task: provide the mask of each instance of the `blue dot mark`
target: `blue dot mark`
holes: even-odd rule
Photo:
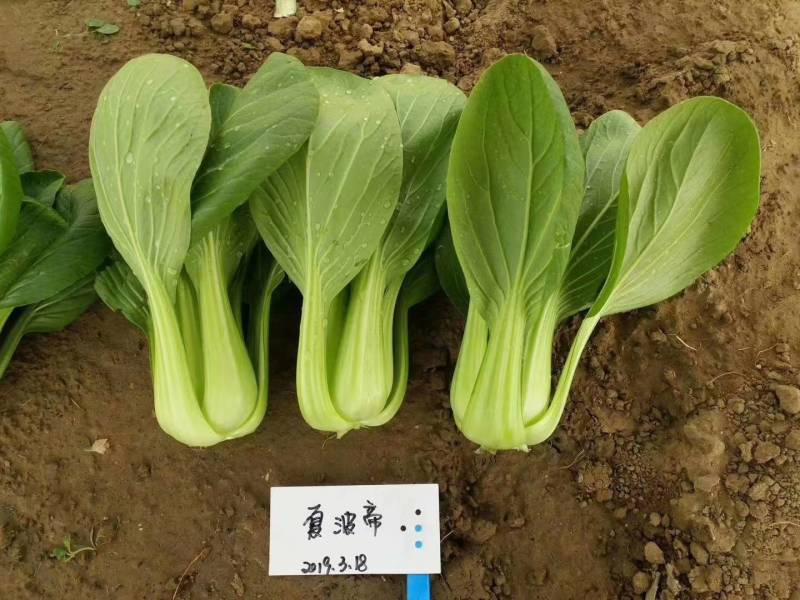
[[[419,533],[420,532],[422,531],[423,527],[420,525],[416,525],[415,527],[415,531]]]
[[[421,549],[423,545],[422,541],[417,541],[415,542],[415,546],[417,549]]]

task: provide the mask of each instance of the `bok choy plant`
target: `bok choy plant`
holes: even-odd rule
[[[545,69],[526,56],[507,56],[487,70],[469,98],[455,136],[449,165],[447,202],[453,241],[444,233],[436,250],[441,283],[457,304],[468,305],[466,328],[450,394],[456,423],[467,437],[488,450],[523,449],[548,439],[559,423],[580,358],[595,326],[603,317],[654,304],[679,292],[730,254],[745,234],[755,214],[759,198],[760,150],[757,129],[744,111],[720,98],[700,97],[675,105],[640,128],[627,114],[615,110],[596,120],[580,141],[560,90]],[[559,322],[587,308],[555,388],[551,390],[553,339]]]
[[[393,417],[402,403],[408,381],[408,309],[438,289],[432,259],[419,259],[437,234],[443,219],[447,155],[465,99],[460,91],[445,81],[419,76],[391,75],[371,81],[329,69],[311,69],[321,99],[319,119],[307,145],[262,185],[261,192],[251,199],[251,211],[258,228],[272,254],[304,295],[297,368],[298,399],[304,419],[314,428],[342,435],[352,429],[383,424]]]
[[[91,182],[86,180],[74,185],[64,186],[64,175],[53,171],[35,171],[30,147],[20,125],[12,121],[0,122],[0,378],[4,373],[23,336],[29,333],[46,333],[58,331],[70,324],[97,299],[93,288],[94,272],[106,258],[110,244],[100,221]]]
[[[215,84],[209,94],[199,72],[186,61],[168,55],[147,55],[130,61],[109,81],[100,96],[91,129],[90,158],[101,217],[121,259],[100,275],[96,287],[103,300],[146,332],[150,344],[156,415],[160,426],[175,439],[191,446],[207,446],[252,432],[262,420],[267,406],[267,337],[271,294],[284,275],[261,246],[246,203],[262,181],[305,144],[316,121],[319,97],[309,76],[297,59],[276,53],[264,64],[243,89]]]

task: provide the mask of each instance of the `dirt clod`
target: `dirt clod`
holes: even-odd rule
[[[321,37],[323,32],[323,22],[318,18],[312,15],[308,15],[301,18],[296,28],[297,39],[301,41],[312,41]]]
[[[788,414],[793,415],[800,413],[800,389],[794,386],[786,385],[776,385],[772,387],[778,399],[781,409]]]
[[[753,454],[756,462],[760,464],[763,464],[768,462],[779,456],[781,451],[779,446],[769,441],[764,441],[758,443]]]
[[[531,44],[534,51],[540,56],[545,59],[554,57],[558,51],[558,47],[555,39],[550,31],[545,26],[538,26],[533,29]]]
[[[646,593],[649,589],[651,585],[651,576],[647,573],[639,571],[633,575],[632,580],[632,585],[634,593],[638,594],[642,594]]]
[[[215,32],[223,34],[230,33],[233,29],[233,18],[231,14],[223,12],[221,12],[212,17],[210,23],[211,27]]]
[[[254,30],[259,28],[263,25],[261,19],[254,15],[249,13],[243,15],[241,19],[242,25],[245,28],[249,30]]]
[[[651,564],[658,565],[665,563],[665,558],[662,550],[656,542],[648,541],[644,547],[644,554],[645,560]]]

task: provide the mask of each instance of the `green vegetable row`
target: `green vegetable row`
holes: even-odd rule
[[[94,303],[97,297],[94,290],[95,271],[103,262],[111,248],[99,217],[91,180],[85,180],[73,185],[64,185],[65,176],[55,171],[35,170],[31,149],[20,125],[12,121],[0,122],[0,378],[4,374],[23,336],[30,333],[49,333],[63,329]]]
[[[286,276],[304,296],[297,363],[297,394],[303,418],[315,429],[339,434],[388,422],[400,408],[408,384],[408,311],[441,287],[468,318],[450,395],[456,423],[468,438],[489,450],[523,448],[549,438],[561,418],[580,357],[597,323],[605,316],[649,305],[671,297],[726,257],[745,234],[759,203],[760,150],[756,129],[744,111],[719,98],[695,98],[665,111],[643,127],[618,110],[599,117],[580,137],[558,86],[539,63],[520,55],[506,57],[487,70],[469,98],[444,80],[421,76],[391,75],[371,80],[331,69],[304,67],[292,57],[275,53],[242,89],[216,84],[209,91],[196,68],[174,56],[146,55],[128,62],[101,92],[91,131],[90,161],[100,217],[116,251],[97,277],[95,288],[105,303],[145,331],[150,343],[156,415],[163,430],[190,446],[207,446],[254,431],[267,408],[269,315],[272,298]],[[38,201],[13,187],[22,179],[5,177],[16,151],[0,137],[0,252],[33,226],[7,217]],[[571,316],[586,312],[560,375],[553,387],[553,341],[557,327]],[[94,210],[95,253],[81,252],[82,277],[89,277],[106,255],[107,245]],[[34,304],[45,299],[10,293],[0,271],[0,308]],[[78,194],[67,187],[55,196],[56,210]],[[31,153],[20,150],[16,169],[22,172]],[[21,332],[45,330],[29,317]],[[51,298],[66,287],[39,286]],[[81,183],[87,205],[95,206],[91,190]]]

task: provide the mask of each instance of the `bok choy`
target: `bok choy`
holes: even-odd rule
[[[730,254],[747,231],[757,209],[759,196],[760,150],[756,128],[745,112],[720,98],[700,97],[675,105],[641,128],[627,115],[616,110],[596,120],[580,141],[561,92],[546,70],[532,59],[514,54],[488,68],[470,97],[454,139],[449,168],[447,201],[452,239],[445,233],[437,246],[437,265],[442,284],[457,304],[468,305],[466,328],[451,390],[451,401],[456,423],[468,438],[487,449],[523,449],[548,439],[560,420],[581,355],[597,323],[606,316],[650,305],[675,295]],[[553,340],[557,325],[568,317],[587,309],[555,389],[551,391]]]
[[[0,123],[0,378],[4,373],[23,336],[29,333],[47,333],[62,330],[97,300],[93,288],[94,272],[105,259],[110,246],[100,221],[91,182],[87,180],[74,185],[64,186],[64,175],[53,171],[35,171],[30,147],[19,123],[9,121]]]
[[[303,416],[312,427],[341,435],[354,428],[382,425],[394,416],[402,402],[408,381],[408,309],[438,289],[432,259],[426,259],[415,268],[441,226],[444,208],[447,158],[455,128],[465,100],[462,92],[445,81],[419,76],[391,75],[370,81],[329,69],[310,70],[321,97],[319,120],[307,145],[262,185],[261,192],[251,199],[251,211],[260,232],[272,254],[304,295],[297,369],[298,398]]]
[[[318,95],[307,73],[297,59],[275,53],[242,89],[224,85],[213,86],[210,95],[199,72],[183,59],[164,55],[147,55],[128,62],[107,84],[100,96],[91,129],[90,158],[101,217],[121,259],[99,276],[96,287],[103,300],[145,331],[150,343],[156,416],[161,427],[174,438],[190,446],[207,446],[252,432],[261,422],[267,407],[267,343],[270,297],[283,274],[261,247],[246,202],[262,181],[305,144],[317,119]]]

